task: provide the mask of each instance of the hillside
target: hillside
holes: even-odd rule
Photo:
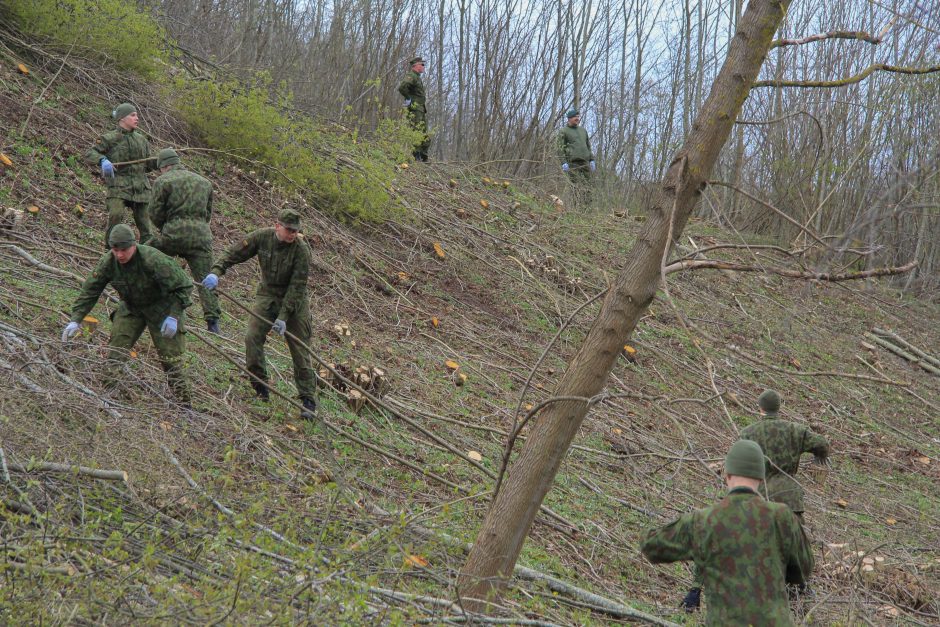
[[[454,579],[485,510],[516,409],[545,401],[597,312],[597,299],[635,238],[642,215],[608,207],[577,209],[553,202],[562,180],[505,180],[483,165],[435,163],[398,167],[391,193],[406,210],[402,219],[350,226],[267,183],[262,164],[247,164],[197,145],[159,89],[22,42],[6,41],[0,55],[0,149],[13,164],[0,170],[0,207],[25,211],[0,231],[0,382],[0,443],[3,465],[1,621],[55,624],[285,624],[438,624],[467,622],[455,602]],[[833,466],[825,476],[802,473],[817,564],[811,597],[793,602],[793,613],[808,624],[938,624],[940,610],[940,378],[880,348],[861,347],[876,327],[940,357],[940,306],[900,295],[878,283],[789,280],[774,274],[701,270],[674,274],[635,334],[636,363],[623,358],[610,379],[607,398],[592,408],[522,555],[523,572],[503,604],[506,624],[613,624],[635,620],[698,623],[676,609],[692,578],[688,566],[653,567],[636,550],[641,533],[721,495],[720,462],[738,430],[756,419],[754,399],[767,386],[781,391],[786,417],[811,425],[832,442]],[[185,146],[184,161],[216,185],[215,249],[218,253],[249,230],[271,224],[279,207],[299,207],[316,263],[309,282],[316,357],[323,363],[384,369],[390,387],[381,405],[351,412],[341,391],[324,389],[318,422],[305,423],[285,397],[259,403],[241,371],[246,310],[258,278],[254,263],[239,265],[222,280],[222,337],[206,335],[194,307],[187,364],[197,391],[191,412],[173,404],[149,338],[142,339],[128,370],[128,397],[106,398],[97,377],[108,336],[108,301],[97,304],[98,329],[65,346],[59,338],[78,285],[101,254],[104,188],[80,157],[103,130],[116,100],[135,100],[153,147]],[[676,257],[713,245],[708,258],[792,268],[803,264],[771,247],[783,245],[694,220]],[[293,397],[290,362],[282,340],[270,338],[278,392]],[[95,478],[90,471],[54,472],[44,462],[123,471],[127,480]],[[626,606],[646,615],[628,618]]]

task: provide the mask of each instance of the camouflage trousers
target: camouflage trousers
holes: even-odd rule
[[[142,334],[145,328],[149,330],[154,345],[158,352],[162,367],[166,373],[169,385],[180,402],[187,403],[191,401],[191,393],[188,380],[183,369],[183,362],[185,351],[185,313],[178,322],[178,333],[172,338],[164,338],[160,332],[161,322],[151,322],[142,316],[132,313],[122,306],[115,313],[112,320],[112,329],[108,353],[108,361],[103,378],[104,385],[108,388],[117,387],[123,366],[129,357],[130,351]]]
[[[108,237],[112,228],[116,225],[123,222],[126,208],[131,209],[139,234],[139,241],[146,242],[152,235],[152,225],[147,210],[148,203],[132,201],[117,197],[107,197],[106,202],[106,207],[108,214],[108,219],[104,239],[105,249],[109,249]]]
[[[212,264],[212,257],[211,244],[207,246],[193,246],[180,242],[173,238],[168,238],[162,235],[155,235],[148,241],[142,242],[155,248],[168,255],[181,257],[186,260],[198,292],[205,320],[219,320],[221,316],[221,309],[218,297],[214,292],[203,287],[201,282],[210,271]]]
[[[423,137],[422,141],[414,145],[413,155],[417,161],[428,161],[428,154],[431,141],[427,131],[426,115],[425,111],[415,110],[408,113],[409,120],[413,129],[422,133]]]
[[[272,324],[276,318],[281,306],[281,298],[258,294],[251,309],[254,314],[250,318],[245,339],[246,349],[246,369],[266,383],[268,380],[264,345]],[[316,377],[310,354],[300,343],[308,345],[312,334],[312,328],[307,307],[303,306],[300,311],[286,320],[287,332],[297,337],[300,342],[290,337],[285,336],[293,364],[293,370],[296,388],[299,396],[311,399],[316,399]],[[263,323],[256,315],[267,321]]]
[[[576,207],[585,207],[591,204],[593,188],[593,178],[589,162],[581,160],[572,160],[569,164],[569,169],[567,173],[568,178],[572,185],[572,204]]]

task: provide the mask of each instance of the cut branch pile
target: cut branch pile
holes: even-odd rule
[[[940,359],[933,356],[912,345],[895,333],[887,330],[880,329],[876,327],[871,332],[864,335],[876,344],[897,355],[928,372],[940,377]]]

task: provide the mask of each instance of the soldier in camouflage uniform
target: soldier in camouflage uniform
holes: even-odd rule
[[[123,221],[125,208],[131,208],[142,242],[146,242],[151,237],[151,227],[147,214],[147,204],[150,199],[150,185],[146,173],[156,168],[154,157],[150,157],[149,141],[138,129],[139,120],[135,105],[124,102],[113,111],[112,116],[117,122],[117,128],[105,133],[87,153],[86,158],[89,163],[99,166],[107,188],[106,206],[108,219],[105,235],[105,248],[109,247],[108,236],[112,228]],[[118,162],[142,161],[127,165],[113,165]]]
[[[740,440],[731,447],[725,462],[726,479],[729,492],[717,505],[687,513],[666,527],[649,531],[640,551],[653,563],[693,560],[705,583],[708,600],[706,624],[716,626],[739,625],[783,626],[793,624],[789,613],[786,583],[803,583],[812,571],[814,563],[808,540],[796,516],[785,505],[767,502],[756,492],[765,474],[763,453],[754,441]]]
[[[812,453],[817,464],[826,465],[829,452],[829,444],[826,438],[814,432],[804,425],[781,419],[778,414],[781,403],[780,395],[773,390],[767,390],[758,397],[758,405],[764,419],[745,428],[739,434],[740,439],[755,441],[759,444],[767,457],[766,482],[765,481],[767,498],[771,501],[785,504],[802,519],[802,515],[805,509],[803,489],[794,478],[798,471],[800,458],[803,453]]]
[[[109,344],[108,363],[104,375],[104,386],[111,388],[116,386],[121,366],[128,358],[129,352],[147,327],[150,333],[169,383],[179,401],[187,405],[191,399],[190,389],[182,367],[185,350],[184,309],[191,305],[192,283],[175,260],[146,245],[137,245],[133,231],[126,224],[117,224],[109,233],[109,244],[112,249],[101,258],[92,274],[84,283],[81,292],[72,309],[71,320],[63,331],[62,340],[66,341],[78,333],[81,321],[91,311],[105,287],[109,284],[117,291],[121,299],[119,307],[112,315],[112,331]]]
[[[155,180],[148,210],[150,220],[161,233],[145,243],[169,255],[183,257],[187,262],[194,280],[199,281],[209,273],[212,265],[212,234],[209,227],[212,211],[212,185],[207,179],[183,167],[175,150],[163,149],[158,154],[157,165],[162,174]],[[210,332],[220,333],[219,322],[221,311],[217,296],[199,283],[198,289],[207,327]]]
[[[416,161],[428,161],[428,153],[430,145],[430,138],[428,134],[427,123],[426,92],[421,77],[425,70],[425,61],[419,56],[408,61],[411,67],[409,72],[399,85],[398,91],[405,100],[404,105],[407,109],[409,119],[413,128],[423,134],[423,140],[416,145],[413,154]]]
[[[254,231],[239,244],[229,249],[202,282],[208,288],[213,290],[228,267],[258,256],[262,278],[252,309],[245,340],[247,369],[257,378],[251,381],[256,394],[265,401],[269,399],[268,379],[264,349],[267,333],[272,330],[283,336],[289,331],[287,342],[292,358],[295,382],[304,410],[301,415],[306,418],[314,417],[316,410],[316,377],[307,348],[312,333],[307,296],[307,281],[311,256],[310,248],[298,233],[300,226],[300,215],[292,209],[285,209],[280,212],[273,228],[265,228]]]
[[[592,176],[597,168],[587,132],[580,124],[581,117],[578,108],[572,108],[566,112],[567,125],[560,131],[558,138],[558,147],[559,157],[562,162],[562,169],[574,185],[575,193],[578,198],[578,202],[590,202],[591,192],[590,188]]]

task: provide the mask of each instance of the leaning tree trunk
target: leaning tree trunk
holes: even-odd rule
[[[671,220],[673,237],[680,235],[756,78],[790,0],[751,0],[730,44],[727,58],[684,144],[672,162],[651,202],[647,222],[606,298],[594,324],[555,390],[556,397],[585,399],[559,401],[547,406],[534,424],[516,461],[510,466],[500,492],[495,497],[458,579],[458,593],[467,609],[482,611],[497,597],[514,568],[525,539],[565,455],[588,410],[588,399],[602,391],[616,358],[660,286],[660,263],[669,242]]]

